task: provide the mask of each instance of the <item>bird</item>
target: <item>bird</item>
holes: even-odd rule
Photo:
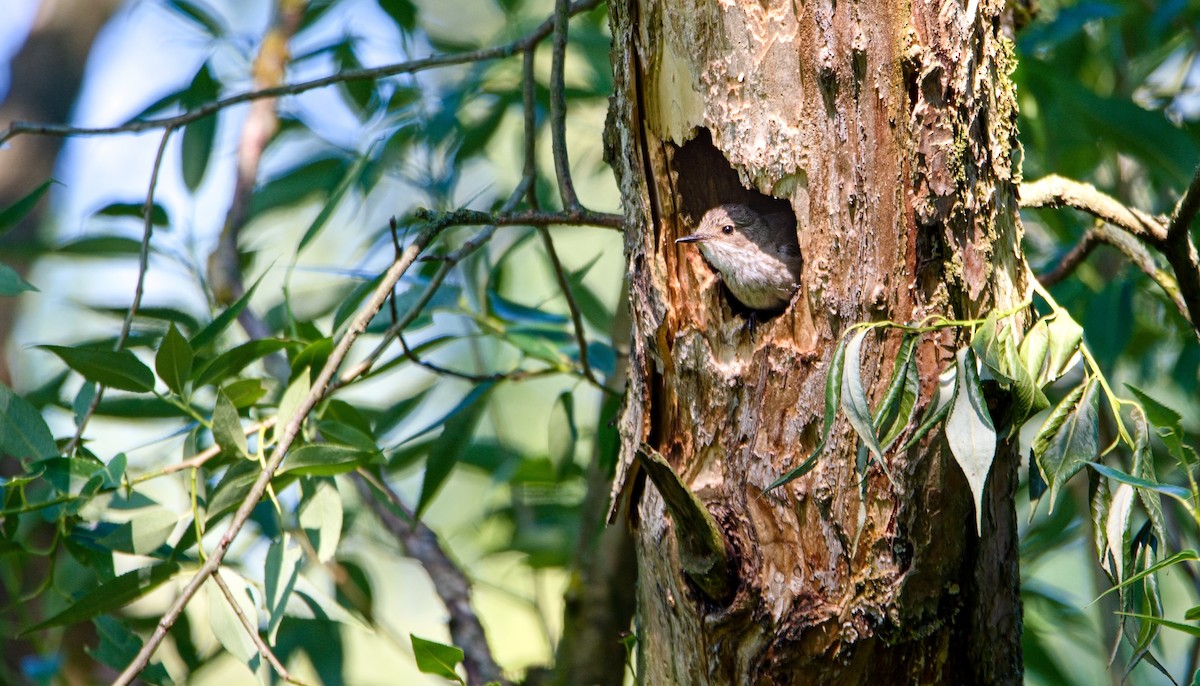
[[[744,306],[753,310],[774,312],[785,309],[800,284],[802,260],[792,215],[785,213],[761,214],[745,205],[732,203],[715,206],[704,214],[695,233],[676,239],[676,244],[697,243],[701,252],[711,266],[718,271],[731,294]]]

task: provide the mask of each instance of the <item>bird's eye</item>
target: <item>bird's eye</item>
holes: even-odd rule
[[[727,235],[733,234],[735,228],[731,225],[726,225],[722,227],[722,232]]]

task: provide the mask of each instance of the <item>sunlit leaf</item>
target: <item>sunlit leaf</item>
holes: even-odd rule
[[[962,348],[957,355],[957,373],[959,389],[946,422],[945,435],[952,454],[967,480],[972,493],[978,535],[982,535],[983,496],[990,468],[994,459],[997,438],[977,376],[975,356],[972,348]]]
[[[299,508],[299,524],[311,541],[319,562],[326,563],[334,557],[341,534],[343,515],[342,503],[335,482],[329,479],[303,480],[301,484],[301,500]]]
[[[291,536],[284,533],[281,538],[273,541],[268,550],[264,574],[265,599],[268,616],[268,641],[271,645],[275,644],[278,629],[284,615],[286,606],[295,585],[299,573],[302,556],[300,546],[291,544]]]
[[[1074,388],[1054,409],[1031,444],[1039,468],[1049,487],[1051,511],[1061,486],[1088,462],[1094,460],[1098,453],[1098,404],[1095,381],[1089,380]]]
[[[306,476],[332,476],[349,472],[376,459],[376,455],[350,446],[322,443],[316,443],[303,446],[290,452],[279,470],[281,474],[287,473]]]
[[[156,354],[155,366],[159,376],[170,389],[177,394],[182,395],[184,391],[186,382],[190,376],[193,360],[193,353],[190,343],[178,331],[172,323],[169,327]]]
[[[248,457],[249,453],[246,437],[236,409],[225,393],[218,392],[212,419],[212,431],[214,440],[224,453],[230,457]]]
[[[841,392],[841,405],[855,431],[877,461],[882,462],[882,449],[875,434],[871,415],[861,374],[861,348],[864,338],[872,329],[863,329],[851,337],[846,346]]]
[[[459,648],[420,638],[415,635],[410,635],[412,646],[418,669],[423,673],[430,674],[443,677],[459,683],[465,683],[455,670],[455,666],[463,660],[464,652]]]
[[[234,657],[248,666],[252,672],[257,672],[261,657],[255,644],[230,604],[231,600],[226,597],[213,578],[209,578],[205,583],[205,590],[208,597],[208,610],[210,627],[221,645]],[[257,606],[249,594],[249,585],[244,578],[228,567],[220,567],[216,572],[229,590],[232,600],[253,628],[258,626]]]

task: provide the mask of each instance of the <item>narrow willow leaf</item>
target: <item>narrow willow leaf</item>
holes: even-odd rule
[[[41,459],[53,457],[59,454],[54,438],[43,418],[35,407],[4,384],[0,382],[0,453],[19,459],[24,458]]]
[[[882,449],[875,434],[861,374],[861,348],[864,338],[872,329],[863,329],[851,337],[846,347],[841,393],[841,404],[852,427],[875,458],[882,464]]]
[[[355,160],[346,170],[345,174],[338,184],[331,192],[326,202],[312,222],[301,239],[296,250],[297,254],[303,251],[318,235],[340,203],[348,190],[360,180],[367,163],[372,156],[369,154],[364,154]]]
[[[1098,473],[1088,472],[1089,486],[1089,512],[1093,537],[1093,552],[1102,569],[1107,573],[1110,566],[1107,562],[1108,539],[1105,525],[1108,519],[1112,503],[1112,492],[1108,480],[1100,477]],[[1110,581],[1115,579],[1109,574]]]
[[[988,475],[995,456],[996,435],[977,376],[975,355],[972,349],[965,347],[957,353],[957,368],[960,388],[946,422],[945,434],[952,454],[966,478],[972,493],[978,535],[982,536],[982,523],[983,497]]]
[[[424,477],[415,515],[420,518],[454,468],[464,450],[471,440],[477,423],[487,405],[487,401],[494,385],[480,385],[467,396],[472,401],[458,412],[446,420],[442,433],[432,444],[426,462]]]
[[[178,331],[173,322],[164,337],[155,358],[155,367],[159,376],[172,391],[179,395],[183,395],[187,379],[190,377],[193,360],[193,353],[190,343]]]
[[[1009,328],[1000,326],[996,311],[992,310],[988,315],[985,320],[975,331],[971,340],[970,345],[977,359],[992,370],[1003,380],[1011,379],[1007,365],[1008,357],[1005,350],[1008,340],[1005,335]]]
[[[291,594],[293,590],[299,573],[302,554],[299,545],[291,545],[291,535],[284,533],[282,537],[273,542],[268,550],[265,567],[264,580],[266,606],[269,618],[268,623],[268,643],[275,645],[277,632]]]
[[[305,370],[297,374],[284,393],[278,408],[277,417],[276,432],[282,432],[288,426],[310,391],[311,385],[310,376]]]
[[[109,513],[122,515],[122,521],[118,522],[116,528],[99,539],[97,543],[110,550],[143,555],[150,554],[164,544],[173,532],[179,520],[179,515],[165,508],[156,504],[130,512],[119,512]]]
[[[1200,606],[1194,606],[1186,611],[1184,617],[1186,620],[1193,621],[1200,620]]]
[[[64,610],[44,621],[30,627],[21,632],[22,635],[57,626],[63,626],[80,622],[102,614],[116,610],[148,594],[160,585],[173,577],[179,570],[179,565],[174,563],[164,563],[130,571],[100,584],[82,596]]]
[[[217,337],[231,324],[235,321],[248,304],[255,291],[265,275],[263,274],[246,291],[235,303],[222,312],[192,338],[190,342],[194,351],[201,352],[216,341]]]
[[[873,424],[876,433],[880,438],[880,444],[885,450],[888,443],[884,436],[897,434],[902,431],[907,421],[907,416],[912,406],[910,402],[907,407],[903,406],[906,400],[912,400],[909,391],[910,369],[914,368],[913,352],[917,337],[912,335],[906,335],[902,340],[894,363],[891,377],[883,397],[874,413]]]
[[[1159,436],[1178,463],[1181,469],[1187,471],[1194,469],[1198,462],[1195,450],[1184,442],[1185,433],[1183,428],[1181,415],[1173,409],[1159,402],[1134,386],[1126,384],[1127,388],[1135,394],[1149,422],[1155,426]]]
[[[553,463],[559,467],[560,471],[574,463],[575,448],[578,435],[574,415],[574,395],[568,390],[559,395],[550,413],[548,420],[548,438],[549,456]]]
[[[1089,380],[1074,389],[1053,410],[1034,439],[1032,445],[1036,460],[1050,491],[1050,510],[1052,511],[1058,492],[1064,483],[1098,455],[1098,405],[1095,380]]]
[[[333,559],[340,539],[343,520],[342,503],[335,482],[329,479],[307,480],[301,482],[301,500],[299,508],[299,522],[312,544],[319,562],[325,563]]]
[[[1134,406],[1131,414],[1134,426],[1133,476],[1154,486],[1148,487],[1138,487],[1138,496],[1144,507],[1160,542],[1166,542],[1165,527],[1158,481],[1155,471],[1153,453],[1150,446],[1148,423],[1143,410],[1140,406]],[[1185,499],[1190,499],[1190,490],[1179,489]]]
[[[379,459],[379,455],[350,446],[325,443],[314,443],[294,450],[288,454],[279,471],[280,474],[289,474],[297,476],[320,476],[324,477],[347,473]]]
[[[92,619],[100,643],[94,648],[85,645],[85,652],[99,662],[119,672],[136,659],[144,644],[142,640],[125,622],[110,616],[101,615]],[[139,673],[138,679],[155,686],[168,686],[173,683],[162,663],[152,663]]]
[[[227,396],[222,392],[218,392],[212,418],[212,431],[214,440],[221,449],[223,453],[230,457],[248,457],[249,453],[246,438],[236,409]]]
[[[843,336],[836,347],[830,361],[826,376],[825,393],[825,411],[823,416],[820,440],[808,457],[799,465],[774,481],[766,490],[770,491],[802,476],[813,469],[828,439],[832,427],[834,423],[839,402],[844,366],[846,340]]]
[[[1187,634],[1194,637],[1200,638],[1200,626],[1184,624],[1151,615],[1128,612],[1119,612],[1120,615],[1149,622]]]
[[[183,132],[180,157],[182,177],[189,191],[195,192],[202,181],[207,169],[215,143],[218,121],[218,116],[214,114],[194,121],[186,125]],[[188,88],[181,96],[181,103],[185,110],[194,110],[216,99],[219,95],[220,85],[213,76],[210,66],[206,61],[197,72]]]
[[[148,392],[154,389],[154,373],[132,353],[126,350],[118,351],[44,345],[38,347],[53,353],[62,359],[68,366],[88,379],[112,388],[134,392]]]
[[[443,677],[459,683],[465,683],[455,670],[455,666],[463,660],[464,652],[459,648],[420,638],[415,635],[410,635],[413,651],[418,669],[423,673],[430,674]]]
[[[221,354],[196,370],[194,376],[194,384],[196,388],[211,384],[220,384],[230,377],[239,373],[249,365],[262,358],[295,344],[277,339],[259,339],[246,342]]]
[[[208,604],[210,627],[221,645],[233,656],[248,666],[252,672],[257,672],[261,658],[255,644],[242,624],[230,603],[213,578],[209,578],[205,583],[205,589],[208,596]],[[220,575],[241,612],[248,619],[251,626],[258,627],[257,607],[249,595],[247,583],[245,579],[228,567],[220,567],[215,573]]]
[[[1046,364],[1039,385],[1050,383],[1061,377],[1074,366],[1079,358],[1079,347],[1082,341],[1083,330],[1070,316],[1065,310],[1055,310],[1055,316],[1047,322],[1048,349]]]
[[[1130,485],[1139,491],[1148,491],[1154,494],[1164,494],[1177,499],[1184,503],[1190,505],[1190,491],[1185,488],[1168,484],[1162,484],[1155,481],[1130,475],[1098,462],[1090,462],[1086,464],[1098,473],[1119,483]]]
[[[0,296],[15,296],[27,291],[39,291],[36,287],[24,279],[17,271],[5,264],[0,264]]]
[[[1127,484],[1121,484],[1114,493],[1105,525],[1107,542],[1106,561],[1113,562],[1108,568],[1110,575],[1119,583],[1129,576],[1128,571],[1131,561],[1129,557],[1130,550],[1129,543],[1131,538],[1130,529],[1134,491],[1133,487]]]
[[[1027,332],[1019,347],[1019,355],[1023,366],[1031,378],[1040,384],[1048,357],[1049,343],[1049,326],[1046,318],[1042,318]]]
[[[0,212],[0,236],[12,229],[34,209],[38,203],[45,195],[54,181],[47,180],[36,187],[30,192]]]
[[[948,415],[957,397],[959,384],[958,379],[957,362],[946,368],[939,376],[937,394],[912,436],[899,450],[906,451],[923,438],[928,432]]]
[[[1155,574],[1179,563],[1200,561],[1200,553],[1193,549],[1185,549],[1148,567],[1129,577],[1117,586],[1112,587],[1099,594],[1089,605],[1094,603],[1105,596],[1137,582],[1149,575]]]

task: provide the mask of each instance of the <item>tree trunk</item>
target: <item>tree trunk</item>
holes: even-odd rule
[[[909,451],[884,455],[896,485],[875,465],[862,480],[856,470],[857,438],[841,414],[813,472],[777,490],[763,493],[770,482],[805,459],[820,439],[826,375],[833,349],[848,325],[871,320],[913,321],[934,313],[960,318],[1020,303],[1026,287],[1016,206],[1016,105],[1008,74],[1014,61],[1003,1],[935,3],[783,2],[779,0],[671,3],[654,0],[614,0],[611,10],[616,86],[612,117],[616,166],[628,222],[626,240],[634,329],[628,402],[622,423],[624,473],[616,484],[633,502],[640,575],[637,623],[639,670],[645,684],[957,684],[1020,683],[1021,669],[1016,525],[1013,503],[1017,464],[1016,445],[1000,444],[985,497],[981,538],[976,536],[970,489],[937,431]],[[804,261],[801,291],[781,315],[749,321],[696,250],[674,245],[709,207],[728,201],[795,213]],[[712,516],[725,542],[734,591],[716,598],[684,575],[674,522],[657,488],[640,482],[633,458],[644,442],[662,455]],[[918,349],[923,405],[969,330],[924,335]],[[869,335],[861,366],[873,408],[888,380],[900,336]]]

